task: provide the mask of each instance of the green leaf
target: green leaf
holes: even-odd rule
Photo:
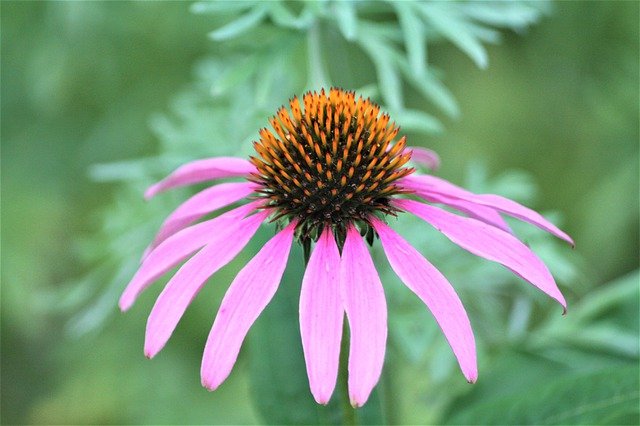
[[[366,37],[362,37],[358,39],[359,44],[367,54],[375,66],[380,88],[380,92],[385,103],[393,111],[398,111],[403,108],[402,89],[402,83],[392,60],[392,48],[379,38],[370,34]]]
[[[313,21],[313,14],[309,8],[305,8],[300,14],[299,16],[295,16],[281,1],[272,1],[268,2],[269,6],[269,15],[276,25],[287,28],[302,29],[308,28]]]
[[[394,116],[399,125],[401,126],[404,131],[412,131],[430,134],[439,133],[444,129],[438,120],[432,116],[419,110],[403,110],[394,112]]]
[[[359,30],[358,34],[358,38],[365,41],[372,37],[378,38],[390,42],[394,42],[401,43],[403,39],[401,30],[394,23],[384,23],[364,20],[360,19],[358,25]]]
[[[224,73],[214,82],[211,88],[211,94],[214,96],[219,96],[227,92],[248,79],[254,74],[260,64],[261,57],[257,55],[253,55],[226,69]]]
[[[207,14],[231,12],[243,11],[249,9],[255,5],[255,1],[246,1],[206,1],[193,3],[190,7],[190,12],[197,14]]]
[[[607,313],[607,311],[620,311],[620,305],[627,303],[634,304],[634,311],[638,313],[638,284],[640,281],[640,270],[636,270],[616,280],[611,282],[592,292],[582,300],[576,310],[575,314],[579,321],[585,321],[590,319],[594,319]],[[637,328],[637,321],[634,322]]]
[[[594,324],[581,330],[576,330],[573,334],[566,336],[566,341],[583,347],[592,351],[600,349],[610,351],[620,356],[625,356],[637,359],[640,352],[638,335],[637,332],[626,331],[615,326],[598,324]]]
[[[568,322],[558,318],[550,320],[542,332],[529,342],[528,346],[530,350],[553,346],[556,342],[561,341],[574,347],[593,353],[598,351],[611,354],[621,358],[631,358],[637,360],[640,354],[640,343],[637,314],[639,309],[638,296],[638,284],[639,272],[635,271],[594,291],[581,300],[568,312],[572,320]]]
[[[636,365],[626,367],[613,367],[593,373],[583,374],[569,374],[556,379],[547,381],[504,397],[484,400],[455,411],[452,416],[444,420],[448,424],[638,424],[640,413],[638,385],[639,370]]]
[[[393,5],[396,10],[401,28],[403,32],[405,48],[406,49],[412,74],[419,78],[426,73],[426,42],[422,24],[420,20],[416,15],[411,3],[405,2],[392,2]]]
[[[453,117],[459,116],[460,111],[454,98],[450,91],[444,86],[432,72],[426,71],[420,75],[415,74],[406,60],[398,55],[395,59],[400,70],[409,83],[413,85],[424,97],[430,100],[445,113]]]
[[[463,9],[465,14],[480,22],[491,25],[510,28],[516,30],[521,30],[532,24],[536,23],[541,15],[540,11],[527,4],[511,2],[495,3],[471,2],[463,5]]]
[[[418,10],[426,21],[438,31],[443,36],[448,39],[470,57],[475,62],[477,66],[484,69],[488,64],[487,52],[470,29],[468,23],[451,9],[438,4],[419,4]]]
[[[334,3],[335,18],[337,21],[338,26],[345,39],[350,41],[355,39],[358,31],[358,22],[353,3],[345,1],[342,1]]]
[[[265,17],[268,11],[268,3],[261,3],[250,11],[234,21],[216,30],[209,33],[209,37],[217,41],[225,40],[233,38],[254,27],[259,24],[261,20]]]
[[[479,40],[484,42],[496,44],[500,41],[501,35],[498,31],[484,27],[485,26],[478,25],[471,23],[466,23],[465,25],[468,29],[469,33],[476,37]]]
[[[363,86],[356,90],[357,93],[365,99],[368,98],[374,99],[378,97],[380,93],[378,88],[378,84],[372,83],[367,85]]]

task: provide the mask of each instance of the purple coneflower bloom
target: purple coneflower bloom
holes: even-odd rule
[[[235,277],[222,301],[204,349],[201,372],[202,384],[214,391],[230,373],[247,332],[278,289],[294,239],[301,243],[309,257],[300,292],[300,330],[311,391],[318,404],[328,403],[336,383],[344,313],[350,328],[348,375],[349,398],[354,406],[363,406],[380,377],[384,359],[387,334],[387,310],[383,287],[366,245],[379,238],[390,265],[403,282],[427,305],[448,341],[468,382],[474,382],[477,377],[476,347],[469,319],[457,294],[443,275],[404,239],[387,225],[384,218],[407,212],[424,220],[458,245],[476,255],[500,263],[566,307],[566,303],[546,266],[530,249],[512,234],[501,213],[533,224],[573,244],[570,237],[535,212],[509,199],[489,194],[476,195],[432,175],[422,175],[405,166],[410,160],[433,169],[439,164],[436,154],[426,149],[405,147],[405,136],[396,141],[399,129],[376,104],[341,89],[331,89],[329,93],[305,93],[302,107],[297,97],[290,100],[291,114],[283,106],[270,121],[275,133],[265,128],[254,145],[257,155],[249,160],[224,157],[199,160],[184,165],[147,190],[146,199],[170,188],[223,178],[244,178],[241,182],[216,184],[187,200],[168,217],[145,254],[142,264],[119,300],[121,310],[129,309],[140,292],[176,265],[188,258],[163,289],[148,318],[144,350],[147,357],[154,357],[166,343],[186,309],[209,277],[232,260],[246,245],[264,221],[276,221],[280,230]],[[246,203],[212,219],[191,224],[211,212],[241,201]],[[464,217],[424,202],[442,204],[464,213]]]

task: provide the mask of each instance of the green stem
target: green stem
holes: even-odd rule
[[[348,366],[349,344],[349,336],[346,321],[344,321],[343,336],[341,346],[339,369],[338,386],[341,388],[339,394],[341,398],[342,415],[343,419],[343,425],[358,425],[358,418],[356,409],[353,408],[350,401],[348,386]]]
[[[310,89],[319,89],[327,86],[328,81],[323,59],[319,25],[316,21],[311,27],[308,32],[307,46],[308,54],[308,68],[309,77],[307,83]]]

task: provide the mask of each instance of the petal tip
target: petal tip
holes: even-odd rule
[[[158,352],[162,349],[162,346],[158,347],[153,346],[150,344],[145,342],[144,351],[144,355],[149,359],[151,359],[156,356]]]
[[[324,398],[315,398],[314,396],[315,401],[319,404],[325,406],[327,406],[329,402],[329,400]]]
[[[563,316],[567,314],[567,305],[566,301],[561,293],[556,297],[554,297],[558,303],[562,306],[563,310],[562,314]]]
[[[209,379],[203,378],[202,379],[201,384],[207,391],[212,392],[216,390],[219,386],[219,383],[215,383],[210,381]]]
[[[154,197],[159,191],[159,189],[158,184],[154,184],[147,189],[144,194],[144,199],[147,201]]]
[[[351,394],[350,397],[350,402],[351,406],[355,409],[360,408],[365,405],[369,397],[369,394],[362,396],[364,395],[357,395]]]
[[[317,392],[312,392],[314,399],[318,404],[323,405],[328,405],[332,395],[333,391],[332,389],[331,391],[327,392],[323,391]]]
[[[130,300],[132,299],[123,295],[120,299],[118,303],[118,306],[121,312],[125,312],[129,310],[133,304],[134,300]]]

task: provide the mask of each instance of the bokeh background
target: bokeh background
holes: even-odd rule
[[[150,362],[141,355],[145,318],[154,300],[149,294],[127,315],[117,312],[116,300],[128,277],[121,277],[105,292],[110,273],[84,280],[97,267],[81,253],[100,243],[105,208],[114,204],[121,184],[99,179],[101,171],[92,165],[152,156],[158,151],[157,116],[170,110],[180,92],[197,80],[197,60],[218,54],[219,45],[206,37],[221,22],[217,16],[190,14],[189,4],[178,2],[1,2],[2,211],[1,423],[270,423],[268,410],[288,410],[285,400],[266,401],[252,375],[279,368],[277,362],[257,367],[246,351],[227,383],[213,395],[201,388],[198,375],[201,349],[224,286],[209,290],[192,307],[162,354]],[[483,71],[450,44],[442,43],[429,49],[429,61],[443,71],[444,81],[458,102],[460,114],[456,120],[438,113],[445,131],[433,136],[415,135],[415,140],[438,151],[444,162],[439,174],[461,184],[498,176],[515,169],[501,183],[534,181],[537,189],[528,201],[539,210],[551,211],[578,245],[574,252],[560,245],[570,269],[568,299],[579,313],[553,319],[540,335],[566,343],[568,330],[590,331],[571,352],[545,346],[549,358],[518,351],[518,338],[485,348],[488,354],[480,360],[480,381],[471,390],[454,370],[454,387],[420,379],[431,355],[425,351],[412,359],[390,350],[385,376],[394,394],[375,396],[386,404],[386,421],[393,423],[462,422],[500,423],[511,414],[515,422],[568,423],[572,422],[637,423],[638,387],[638,283],[639,7],[638,2],[557,2],[543,19],[523,33],[504,32],[500,44],[488,46],[489,66]],[[255,326],[252,343],[280,339],[268,320],[288,312],[283,308]],[[549,402],[570,409],[564,416],[527,417]],[[561,380],[566,364],[579,365],[580,374]],[[86,311],[79,327],[77,313],[99,299],[103,308]],[[238,267],[223,269],[221,281],[228,282]],[[594,401],[604,404],[595,412],[579,417]],[[423,100],[408,93],[408,101],[423,108]],[[535,400],[523,400],[534,389],[542,389]],[[593,389],[572,399],[577,389]],[[295,308],[289,321],[296,327]],[[538,296],[541,305],[552,304]]]

